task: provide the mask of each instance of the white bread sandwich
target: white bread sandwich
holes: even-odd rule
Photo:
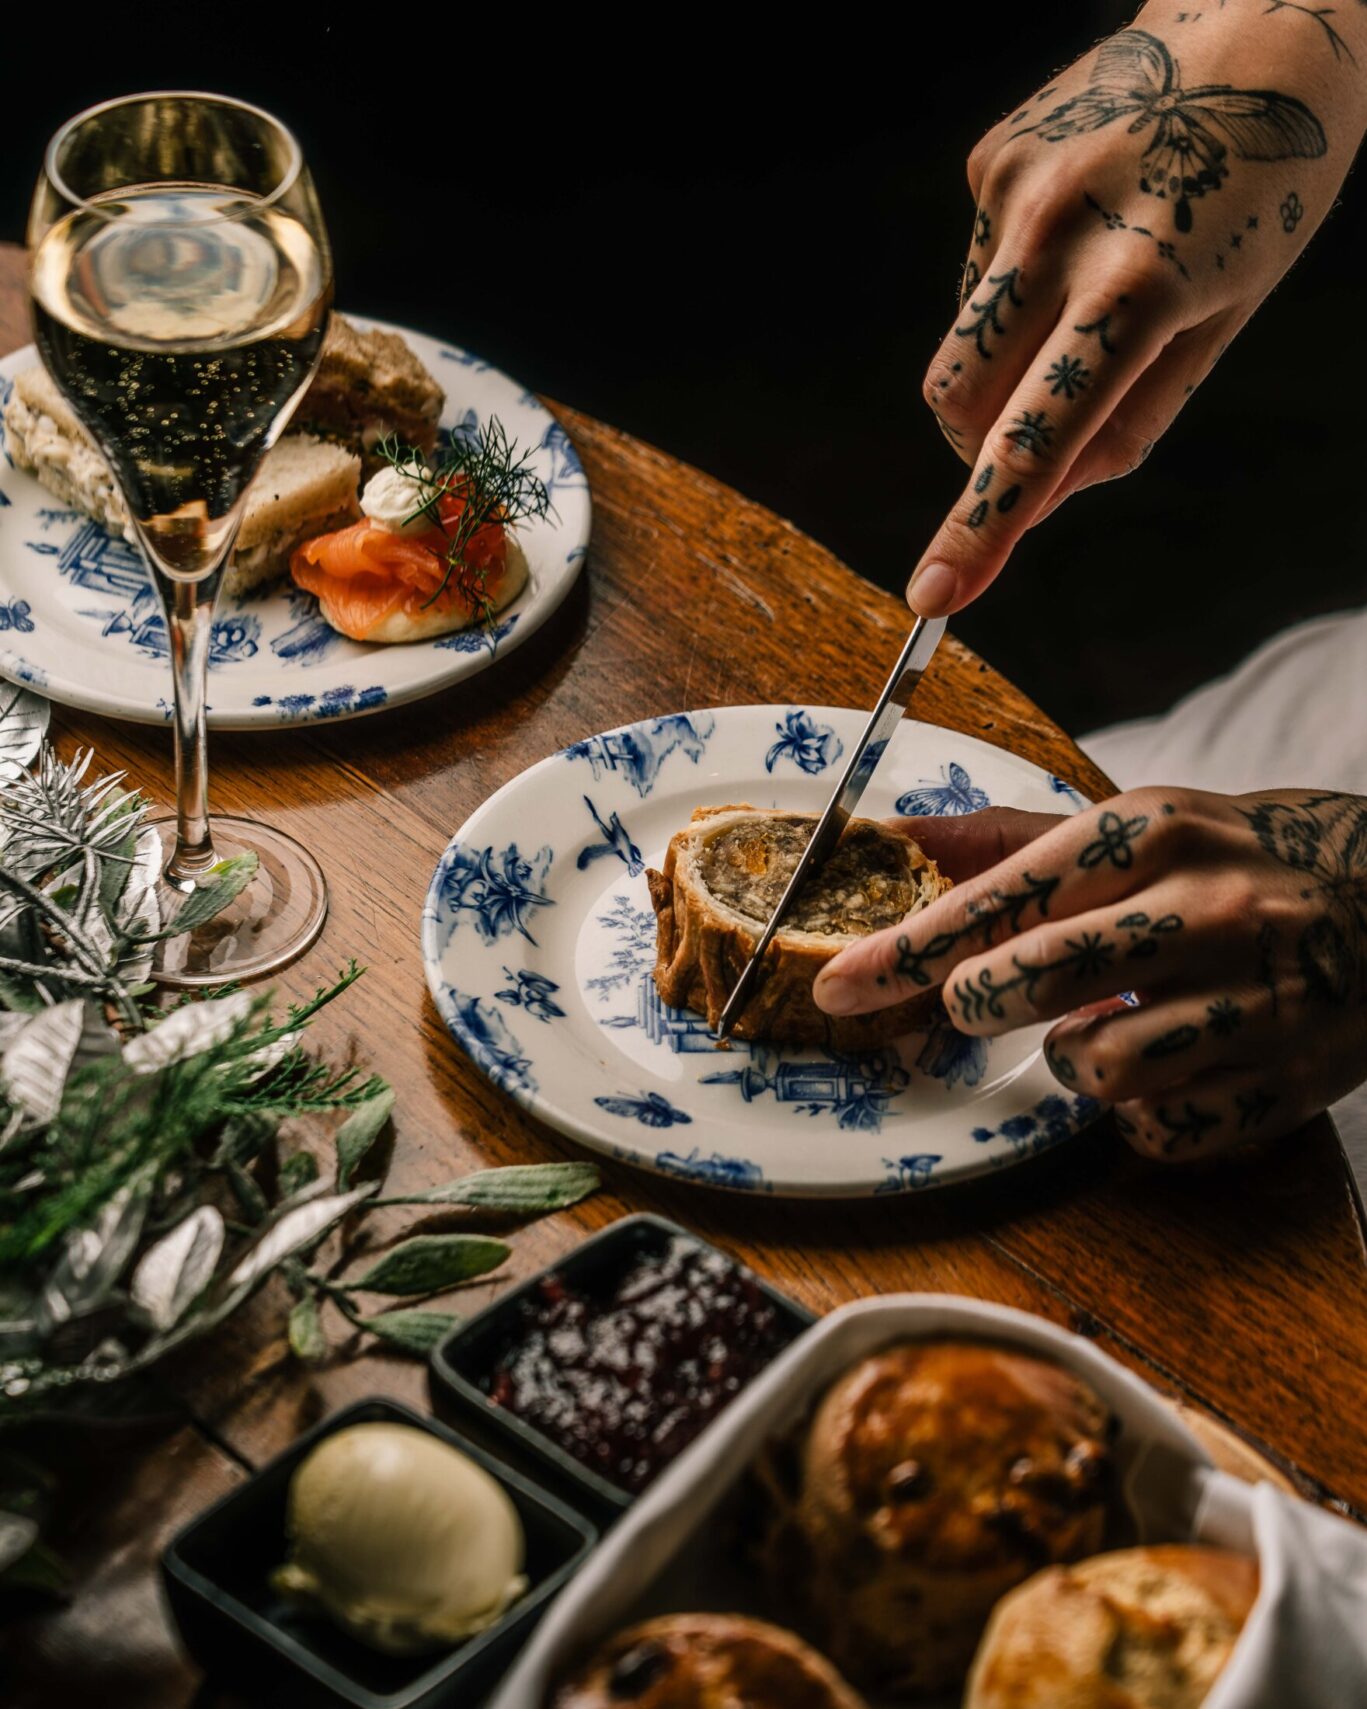
[[[334,530],[359,517],[360,458],[347,448],[300,433],[286,434],[267,454],[249,492],[235,549],[225,580],[225,591],[234,597],[286,573],[293,548],[315,535]],[[32,474],[64,504],[85,512],[133,544],[135,537],[123,498],[101,453],[45,369],[38,364],[19,373],[3,415],[9,448],[16,466]]]

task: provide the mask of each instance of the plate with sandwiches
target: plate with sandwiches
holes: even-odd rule
[[[1047,1023],[988,1040],[957,1033],[934,990],[872,1016],[829,1018],[812,1001],[813,977],[846,943],[930,905],[950,884],[918,843],[881,822],[890,817],[961,815],[994,805],[1070,814],[1088,805],[1072,788],[1017,756],[954,732],[904,719],[881,758],[846,837],[783,926],[726,1047],[713,1031],[722,1007],[827,798],[840,762],[868,719],[864,710],[754,705],[670,713],[582,739],[512,779],[458,829],[436,869],[423,910],[422,947],[430,991],[447,1026],[483,1075],[540,1119],[585,1145],[670,1177],[738,1190],[837,1198],[920,1191],[1013,1166],[1063,1143],[1101,1114],[1101,1104],[1056,1081],[1041,1053]]]
[[[472,354],[407,330],[333,313],[318,374],[254,480],[214,618],[209,657],[208,722],[214,728],[243,729],[355,717],[422,698],[487,668],[531,636],[567,597],[587,552],[592,510],[587,479],[568,434],[532,392]],[[139,722],[162,722],[172,715],[165,621],[108,466],[29,346],[0,360],[0,675],[74,707]]]

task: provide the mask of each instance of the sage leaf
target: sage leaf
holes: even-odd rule
[[[363,1326],[382,1339],[425,1358],[456,1326],[461,1320],[452,1314],[416,1308],[401,1308],[361,1320]]]
[[[135,934],[136,941],[145,943],[168,939],[192,931],[215,916],[242,891],[255,875],[259,864],[255,851],[248,851],[216,864],[195,888],[166,926],[153,932],[139,932]]]
[[[288,1326],[289,1343],[295,1355],[306,1362],[316,1363],[326,1355],[327,1347],[316,1299],[309,1293],[297,1301],[290,1314]]]
[[[85,1026],[85,1005],[81,999],[70,999],[46,1009],[31,1019],[6,1047],[0,1062],[0,1073],[9,1102],[23,1112],[26,1126],[45,1127],[59,1112],[65,1083]]]
[[[123,1062],[136,1073],[154,1072],[213,1048],[227,1041],[251,1012],[256,999],[248,992],[236,992],[225,997],[187,1003],[169,1013],[148,1031],[129,1040],[123,1048]]]
[[[367,1183],[348,1192],[315,1198],[290,1210],[267,1227],[256,1242],[242,1257],[228,1278],[228,1286],[234,1290],[248,1287],[264,1276],[290,1254],[322,1234],[356,1205],[375,1191],[375,1183]]]
[[[223,1250],[225,1230],[221,1213],[211,1205],[202,1205],[144,1253],[133,1274],[129,1290],[134,1301],[141,1306],[156,1329],[168,1331],[211,1280]]]
[[[9,683],[0,683],[0,780],[8,780],[16,777],[29,766],[38,753],[50,719],[50,705],[46,700],[28,690]]]
[[[475,1278],[496,1269],[508,1257],[510,1248],[502,1241],[482,1236],[453,1234],[449,1235],[421,1235],[409,1238],[390,1250],[357,1280],[346,1282],[347,1289],[402,1295],[432,1293]]]
[[[340,1190],[349,1187],[355,1170],[367,1154],[391,1113],[395,1100],[394,1088],[386,1087],[382,1092],[358,1106],[337,1131],[334,1140],[337,1156],[336,1183]]]
[[[507,1167],[485,1170],[421,1192],[387,1197],[378,1202],[385,1205],[418,1204],[455,1205],[531,1215],[563,1208],[578,1202],[595,1191],[600,1184],[600,1172],[593,1164],[572,1162]]]

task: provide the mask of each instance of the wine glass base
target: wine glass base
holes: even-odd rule
[[[151,978],[170,987],[215,986],[254,979],[280,970],[301,955],[316,939],[326,918],[328,902],[326,882],[317,861],[300,843],[267,825],[234,817],[216,816],[210,821],[214,850],[221,861],[249,851],[257,853],[259,864],[254,878],[222,911],[194,931],[158,944]],[[157,889],[164,919],[171,919],[187,893],[164,881]],[[169,860],[176,838],[176,819],[167,816],[150,822],[161,838],[165,860]]]

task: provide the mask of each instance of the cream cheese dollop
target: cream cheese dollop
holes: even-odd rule
[[[474,1462],[429,1432],[404,1425],[369,1423],[343,1429],[323,1440],[296,1469],[290,1484],[287,1517],[291,1559],[271,1576],[273,1585],[286,1598],[319,1607],[360,1640],[386,1652],[402,1654],[455,1643],[491,1626],[528,1588],[523,1571],[525,1540],[516,1508],[499,1483]]]
[[[366,484],[360,499],[361,509],[365,516],[391,532],[402,535],[422,532],[432,527],[432,518],[419,508],[437,497],[440,490],[425,467],[417,461],[411,461],[401,467],[388,465],[376,473]]]

